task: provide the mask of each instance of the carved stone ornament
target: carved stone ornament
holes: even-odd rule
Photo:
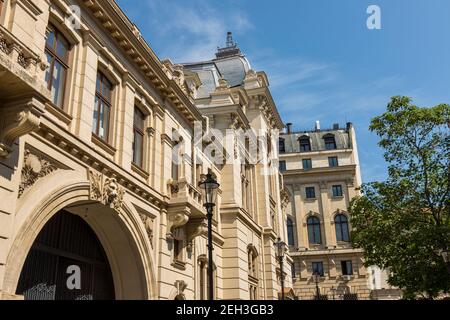
[[[41,102],[34,98],[27,98],[14,102],[14,104],[3,106],[0,110],[1,117],[0,118],[0,157],[9,157],[12,152],[12,147],[16,139],[37,129],[40,124],[40,118],[44,111],[44,106]]]
[[[90,191],[90,200],[98,201],[105,205],[110,207],[120,213],[123,203],[123,199],[125,194],[125,190],[120,186],[115,178],[105,178],[103,174],[97,173],[89,169]]]
[[[151,245],[153,249],[154,243],[153,245],[154,237],[154,219],[144,214],[140,214],[140,217],[145,227],[145,229]]]
[[[40,179],[45,177],[50,174],[59,169],[58,165],[43,157],[35,154],[29,149],[25,149],[24,163],[22,168],[21,175],[21,182],[19,188],[18,198],[22,197],[25,191],[36,183]]]
[[[189,213],[185,211],[181,211],[177,212],[168,212],[168,229],[167,238],[170,239],[177,239],[177,235],[179,235],[179,229],[185,225],[186,225],[189,220]]]
[[[229,89],[230,89],[230,87],[226,79],[222,77],[218,80],[219,85],[216,89],[216,91],[225,91]]]
[[[185,290],[188,286],[186,282],[182,280],[177,280],[174,284],[175,289],[176,287],[177,292],[177,296],[182,295],[183,295]]]

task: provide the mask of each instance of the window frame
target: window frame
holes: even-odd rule
[[[310,137],[304,136],[303,136],[298,139],[299,141],[299,148],[300,152],[311,152],[312,150],[311,141]],[[307,146],[307,148],[303,148],[306,146]]]
[[[332,188],[332,194],[333,198],[340,198],[344,196],[343,188],[342,185],[333,185]]]
[[[310,158],[306,159],[302,159],[302,166],[303,170],[309,170],[313,169],[312,160],[313,159]],[[304,163],[309,163],[309,167],[304,165],[306,164]]]
[[[289,217],[288,217],[286,222],[287,226],[287,231],[288,245],[292,247],[293,246],[295,246],[295,229],[293,220]]]
[[[65,35],[53,24],[49,23],[46,28],[46,37],[48,37],[48,33],[52,32],[54,34],[53,47],[49,46],[46,38],[44,52],[46,55],[49,54],[51,58],[50,64],[48,70],[49,78],[48,83],[46,80],[47,88],[48,90],[52,91],[54,80],[55,62],[57,62],[61,65],[64,70],[63,78],[62,78],[60,83],[61,87],[61,106],[54,102],[54,97],[52,96],[51,104],[60,109],[64,110],[64,102],[66,93],[66,89],[68,74],[70,68],[69,63],[69,56],[71,48],[71,44]],[[67,45],[65,55],[64,57],[58,55],[57,50],[58,44],[61,37],[65,41]]]
[[[316,192],[315,187],[305,187],[305,193],[306,199],[316,199]],[[310,197],[311,193],[308,192],[311,191],[312,189],[312,195],[314,196]]]
[[[134,107],[133,126],[133,140],[132,147],[133,155],[132,159],[133,163],[134,164],[140,168],[143,169],[144,165],[144,156],[145,140],[144,142],[145,136],[145,132],[144,134],[146,117],[145,113],[138,107],[136,106]],[[141,136],[140,157],[142,159],[139,159],[140,163],[140,164],[135,161],[136,147],[136,136],[137,134]],[[140,114],[142,116],[140,119],[142,127],[143,128],[139,128],[136,123],[136,112]]]
[[[285,139],[283,138],[279,138],[279,153],[286,153]]]
[[[287,170],[287,162],[283,160],[279,161],[279,171],[282,172],[286,172]]]
[[[336,237],[337,242],[344,242],[349,243],[350,241],[349,220],[347,216],[343,214],[337,214],[334,218]],[[346,230],[345,234],[343,230],[343,225],[345,225]]]
[[[249,245],[247,250],[248,260],[248,274],[249,296],[249,300],[258,300],[259,296],[258,292],[259,284],[259,256],[256,250],[253,245]]]
[[[337,145],[335,136],[330,134],[329,135],[325,135],[323,138],[325,146],[325,150],[335,150],[337,149]],[[329,147],[329,146],[332,141],[332,147]]]
[[[98,70],[97,73],[96,85],[95,96],[98,100],[96,104],[94,103],[94,113],[97,106],[98,110],[97,128],[93,129],[93,134],[101,140],[109,143],[110,134],[111,126],[111,120],[113,105],[112,101],[113,99],[114,84],[109,79],[101,70]],[[106,104],[109,109],[108,118],[108,129],[104,138],[101,137],[99,133],[100,131],[100,112],[102,103]],[[106,80],[106,83],[110,85],[110,95],[108,100],[103,94],[103,87],[104,81],[102,80]],[[99,92],[97,84],[99,75],[100,77],[100,90]]]
[[[321,223],[320,219],[316,216],[309,216],[307,220],[308,241],[310,245],[320,245],[322,244]]]
[[[353,264],[352,260],[342,260],[341,263],[341,272],[343,276],[352,276],[354,275]],[[344,274],[344,268],[346,272]]]
[[[336,155],[335,157],[328,157],[328,159],[329,167],[335,168],[333,167],[339,167],[339,159]]]
[[[315,261],[311,263],[312,269],[312,274],[315,275],[317,273],[322,277],[326,276],[325,275],[324,269],[324,265],[323,261]],[[319,266],[320,266],[320,268],[316,268]]]

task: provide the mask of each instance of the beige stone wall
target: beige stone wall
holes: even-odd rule
[[[342,298],[344,293],[357,294],[359,299],[369,299],[370,293],[367,270],[364,266],[362,251],[352,248],[350,243],[341,242],[337,241],[334,219],[336,214],[344,214],[349,220],[349,228],[351,228],[351,221],[347,211],[351,200],[358,194],[361,181],[356,141],[354,129],[351,125],[346,133],[349,137],[350,144],[346,149],[295,153],[280,154],[280,159],[287,162],[287,170],[284,174],[284,183],[291,195],[291,202],[286,209],[287,216],[294,222],[294,245],[290,247],[290,254],[294,261],[295,271],[294,290],[300,299],[312,299],[316,292],[316,285],[313,278],[312,262],[323,262],[324,276],[320,280],[319,287],[322,293],[332,299],[333,292],[332,288],[336,289],[335,294],[336,299]],[[307,221],[310,216],[319,217],[322,240],[320,244],[309,243]],[[348,278],[342,276],[341,261],[352,261],[353,275]],[[333,185],[342,185],[343,197],[333,197],[332,189]],[[316,198],[311,199],[306,198],[306,187],[315,187]],[[338,157],[339,167],[329,168],[328,157]],[[302,168],[302,159],[311,159],[314,167],[308,170]]]
[[[34,240],[50,218],[64,209],[85,219],[100,239],[111,265],[117,299],[173,299],[180,295],[187,299],[199,299],[198,260],[206,255],[206,242],[204,226],[198,222],[206,216],[197,185],[202,175],[212,170],[221,184],[214,221],[214,257],[216,280],[216,299],[249,299],[248,249],[254,247],[258,255],[258,298],[263,299],[276,299],[279,288],[273,242],[279,236],[286,238],[285,217],[282,213],[278,169],[274,168],[274,177],[270,178],[266,173],[268,166],[251,166],[249,199],[243,199],[241,164],[217,165],[208,160],[202,150],[194,150],[190,144],[193,139],[194,121],[205,121],[195,104],[194,96],[190,96],[176,83],[173,72],[164,67],[139,36],[139,32],[115,6],[114,2],[95,3],[80,1],[46,0],[26,1],[8,1],[2,12],[0,35],[13,50],[0,53],[1,81],[0,92],[3,96],[0,111],[5,120],[0,124],[0,252],[0,299],[23,298],[15,295],[22,267]],[[49,92],[43,79],[47,66],[44,52],[46,27],[50,21],[70,42],[69,64],[62,109],[52,105]],[[92,134],[92,127],[97,73],[100,69],[113,85],[109,141],[101,141]],[[145,114],[144,159],[142,169],[132,163],[133,115],[135,105]],[[245,116],[249,126],[267,133],[279,126],[262,114],[256,106]],[[114,186],[124,195],[116,198],[117,202],[107,203],[93,191],[106,192],[103,184],[108,179],[114,179]],[[72,3],[82,8],[81,28],[73,29],[64,24]],[[184,158],[179,165],[177,181],[172,176],[173,150],[177,150]],[[228,128],[231,120],[216,114],[210,115],[218,128]],[[174,258],[174,240],[182,243],[182,262]],[[261,85],[261,89],[269,96],[268,86]],[[291,285],[290,274],[287,270],[286,284]],[[174,129],[183,139],[173,138]],[[3,84],[4,78],[11,85],[7,89]],[[5,95],[12,87],[15,95]],[[27,170],[34,170],[31,176],[26,174]],[[204,163],[198,166],[198,158]]]

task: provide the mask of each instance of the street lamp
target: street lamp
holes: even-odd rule
[[[276,242],[274,243],[275,247],[275,251],[276,257],[280,265],[280,271],[281,291],[281,300],[285,300],[284,283],[284,276],[283,263],[285,252],[286,254],[287,247],[286,243],[281,240],[281,238],[278,238]]]
[[[314,279],[316,286],[316,300],[320,300],[320,291],[319,284],[321,276],[319,273],[319,272],[316,271],[313,276],[314,278]]]
[[[216,205],[217,190],[220,186],[220,185],[213,176],[211,170],[209,170],[205,180],[199,183],[198,185],[203,192],[203,196],[205,200],[204,206],[206,209],[206,216],[208,220],[208,280],[209,284],[208,289],[208,296],[209,300],[214,300],[214,294],[213,259],[213,251],[212,230],[212,226],[213,210]]]

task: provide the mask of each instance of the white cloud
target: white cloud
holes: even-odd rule
[[[238,9],[234,10],[230,13],[226,12],[219,12],[218,9],[211,6],[208,1],[202,0],[179,2],[156,0],[146,1],[145,9],[152,18],[146,20],[148,24],[146,27],[149,34],[158,32],[158,41],[161,41],[159,53],[160,58],[169,58],[175,62],[192,62],[213,59],[218,46],[225,45],[226,33],[230,31],[237,34],[241,34],[249,30],[253,27],[246,14]]]

